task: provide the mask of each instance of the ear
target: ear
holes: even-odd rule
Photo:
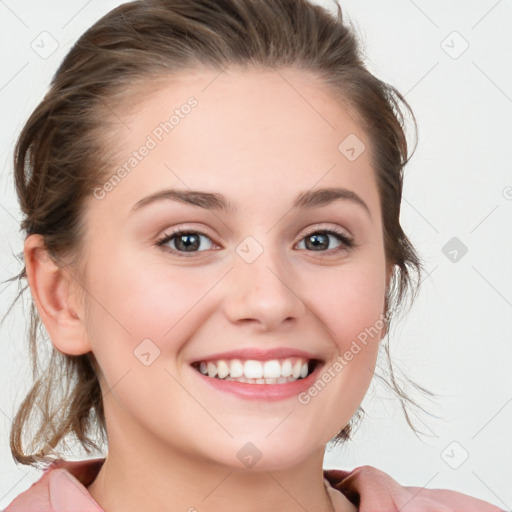
[[[72,290],[77,290],[79,286],[65,267],[60,267],[50,256],[45,247],[43,235],[33,234],[26,238],[24,246],[24,256],[28,283],[35,303],[42,321],[53,345],[58,351],[70,355],[80,355],[91,351],[91,347],[86,334],[83,312],[78,304],[77,296],[72,294]]]

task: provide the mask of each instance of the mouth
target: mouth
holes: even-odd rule
[[[283,385],[305,379],[313,373],[321,361],[317,359],[310,359],[303,357],[288,357],[286,358],[264,360],[252,359],[220,359],[195,361],[191,365],[195,370],[204,376],[215,380],[236,382],[245,384],[268,385]]]

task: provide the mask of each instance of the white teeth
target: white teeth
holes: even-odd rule
[[[290,377],[292,374],[292,364],[290,360],[285,360],[282,365],[281,372],[281,376],[284,377]]]
[[[211,377],[215,377],[217,374],[217,369],[216,365],[211,362],[208,362],[207,364],[207,368],[208,376]]]
[[[252,360],[242,361],[238,359],[229,360],[207,361],[209,362],[201,361],[197,367],[200,373],[209,377],[227,380],[235,380],[239,382],[254,384],[283,384],[307,377],[309,368],[308,361],[302,358],[293,357],[281,360],[276,359],[264,361]]]
[[[261,362],[253,360],[247,360],[244,364],[244,377],[249,378],[259,379],[263,377],[263,368]]]
[[[230,374],[232,378],[238,378],[243,376],[244,372],[243,366],[240,360],[235,359],[231,361],[230,366]]]
[[[302,364],[300,360],[297,360],[293,366],[292,375],[295,378],[299,378],[301,374]]]
[[[217,365],[218,377],[221,379],[225,378],[229,373],[230,375],[230,368],[227,363],[223,360],[217,361]]]
[[[263,366],[263,377],[268,378],[277,378],[281,376],[281,366],[278,360],[269,360],[271,361],[266,361]]]

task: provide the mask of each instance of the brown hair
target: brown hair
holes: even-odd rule
[[[108,134],[105,118],[114,103],[148,80],[202,66],[220,70],[231,64],[269,68],[293,67],[311,72],[352,108],[369,139],[381,202],[386,261],[394,267],[391,285],[386,295],[387,319],[397,312],[409,293],[412,301],[416,295],[422,266],[418,255],[402,229],[399,220],[404,166],[409,158],[404,126],[404,111],[414,117],[406,101],[396,89],[378,79],[365,68],[354,32],[345,24],[339,5],[336,16],[304,0],[146,0],[124,4],[109,12],[82,35],[67,55],[53,78],[49,91],[27,121],[18,139],[14,156],[16,190],[24,217],[20,227],[28,235],[37,233],[43,236],[48,255],[58,263],[75,269],[78,283],[84,215],[84,202],[98,185],[103,183],[111,165],[105,146],[100,143]],[[42,327],[36,307],[31,301],[29,340],[33,367],[34,384],[19,408],[13,422],[10,441],[13,458],[21,464],[38,464],[43,456],[74,434],[88,454],[102,445],[94,439],[94,428],[105,441],[106,429],[100,386],[91,354],[71,356],[60,353],[45,340],[50,359],[43,366],[38,359],[38,329]],[[383,342],[389,367],[389,385],[397,394],[409,425],[416,431],[408,415],[407,406],[416,404],[396,381],[391,364],[389,345]],[[360,409],[334,440],[345,441],[364,411]],[[13,279],[20,281],[27,276],[25,268]],[[29,433],[28,454],[24,448],[24,438]],[[14,303],[26,289],[27,285],[18,294]],[[36,421],[34,417],[38,410],[41,417]]]

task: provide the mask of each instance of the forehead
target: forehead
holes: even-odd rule
[[[296,190],[312,188],[317,182],[320,186],[344,186],[357,189],[367,188],[375,200],[376,189],[374,175],[370,162],[369,141],[344,102],[336,98],[312,73],[294,68],[270,70],[231,67],[223,71],[204,69],[197,69],[148,82],[147,88],[137,88],[137,95],[117,106],[115,115],[118,119],[108,151],[114,154],[112,172],[124,165],[129,173],[114,193],[132,204],[144,193],[152,193],[158,184],[205,190],[222,188],[225,195],[269,193],[269,189],[288,187],[296,196]],[[136,155],[142,149],[145,156]]]
[[[337,95],[310,71],[293,68],[279,69],[267,69],[232,66],[219,71],[206,68],[191,69],[171,76],[162,75],[137,84],[127,89],[113,114],[124,128],[128,129],[126,142],[136,143],[129,136],[132,127],[145,127],[148,131],[155,121],[165,123],[193,97],[200,108],[194,110],[194,117],[201,117],[201,123],[214,122],[218,128],[244,128],[236,133],[236,138],[240,139],[246,134],[252,137],[262,128],[269,130],[285,123],[288,135],[317,136],[321,133],[337,132],[338,137],[344,133],[359,133],[364,139],[364,134],[353,116],[354,112],[339,90]]]

